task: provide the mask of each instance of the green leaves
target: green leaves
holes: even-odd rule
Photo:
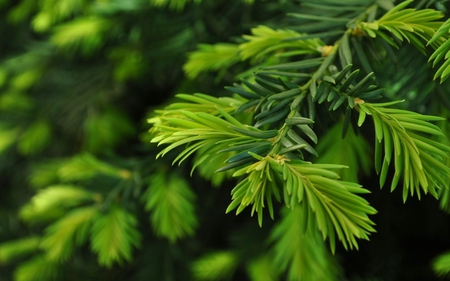
[[[283,194],[285,205],[292,208],[298,205],[302,206],[304,215],[302,220],[304,233],[311,227],[319,229],[324,239],[329,237],[331,248],[335,250],[335,239],[336,235],[346,248],[358,247],[356,238],[368,239],[368,233],[375,231],[372,227],[373,223],[368,219],[367,215],[377,213],[374,209],[368,205],[367,201],[354,194],[369,192],[356,184],[337,180],[339,176],[330,170],[345,167],[338,165],[312,164],[296,160],[290,160],[284,157],[278,157],[274,158],[267,156],[263,157],[257,157],[259,161],[236,172],[233,176],[247,175],[232,191],[232,202],[228,207],[227,212],[237,208],[237,215],[244,210],[247,206],[252,205],[252,215],[257,211],[259,224],[262,225],[262,209],[267,206],[270,215],[273,219],[273,196],[278,202]]]
[[[194,168],[210,157],[215,156],[218,151],[239,145],[264,143],[269,139],[275,137],[278,133],[276,130],[262,131],[253,127],[244,125],[220,108],[216,107],[224,119],[203,112],[195,113],[187,111],[179,111],[171,117],[165,117],[164,114],[158,118],[154,118],[148,121],[155,123],[153,130],[156,136],[151,141],[160,144],[171,144],[158,154],[158,157],[164,155],[177,147],[186,145],[185,149],[175,158],[174,162],[182,162],[195,152],[204,147],[209,148],[201,158],[196,161]]]
[[[247,268],[247,273],[251,281],[268,281],[277,280],[279,277],[279,268],[275,268],[275,266],[269,255],[263,255],[250,262]]]
[[[450,63],[448,59],[450,52],[450,40],[448,40],[449,36],[450,24],[450,20],[448,20],[442,24],[427,44],[432,44],[441,43],[431,56],[429,57],[429,61],[433,60],[433,68],[440,62],[444,60],[443,64],[439,67],[434,76],[434,80],[440,77],[440,82],[443,83],[447,79],[450,74]]]
[[[66,260],[71,256],[74,248],[83,244],[91,237],[92,249],[99,254],[99,264],[109,267],[115,262],[130,261],[132,248],[140,245],[140,234],[136,228],[137,221],[135,217],[116,204],[111,205],[105,213],[101,213],[96,205],[75,208],[67,212],[66,208],[75,206],[88,200],[93,200],[93,194],[75,187],[63,186],[54,186],[43,190],[33,199],[32,203],[22,210],[21,215],[24,219],[35,222],[47,217],[60,217],[57,221],[48,226],[45,235],[39,243],[39,247],[44,250],[46,259],[50,262],[58,262]]]
[[[419,10],[411,9],[403,9],[408,5],[414,1],[409,0],[401,3],[387,13],[377,21],[366,23],[365,22],[361,23],[360,28],[366,32],[369,36],[374,38],[378,36],[398,49],[398,46],[395,40],[403,41],[405,38],[407,42],[412,44],[425,54],[424,48],[426,44],[434,35],[441,25],[443,23],[436,21],[443,17],[441,12],[431,9],[423,9]],[[430,44],[433,44],[435,48],[440,45],[437,41]],[[385,30],[390,33],[386,34]]]
[[[227,213],[237,208],[236,214],[238,214],[244,210],[248,205],[253,205],[251,213],[252,217],[256,210],[258,214],[258,221],[261,227],[263,219],[263,213],[262,211],[266,204],[269,210],[270,215],[273,219],[274,216],[272,200],[272,196],[274,196],[276,200],[280,201],[280,187],[276,184],[274,172],[274,168],[278,167],[279,163],[274,159],[270,157],[258,157],[253,154],[256,157],[261,160],[251,165],[243,168],[233,174],[235,177],[248,174],[231,192],[233,201],[228,207],[226,211]],[[280,159],[279,161],[284,161]]]
[[[291,55],[316,54],[320,52],[318,48],[324,45],[321,39],[316,38],[312,39],[302,38],[302,34],[296,32],[292,30],[284,29],[279,29],[275,30],[268,27],[260,25],[258,27],[251,29],[252,35],[244,35],[243,38],[249,41],[238,46],[241,51],[241,55],[243,60],[251,59],[256,62],[267,57],[269,53],[281,51],[281,55],[286,56]]]
[[[400,179],[403,178],[403,200],[406,200],[409,192],[412,197],[415,191],[420,199],[420,188],[426,193],[430,192],[433,196],[438,197],[437,193],[437,189],[448,188],[448,178],[450,174],[450,168],[442,162],[447,156],[446,152],[450,152],[450,147],[423,136],[431,135],[438,136],[443,136],[441,130],[436,126],[426,121],[438,121],[443,119],[439,117],[423,115],[409,111],[389,108],[384,107],[394,103],[380,104],[359,103],[360,115],[359,127],[364,121],[365,115],[368,114],[373,117],[375,128],[375,167],[380,176],[380,186],[384,185],[388,173],[388,169],[393,159],[395,169],[395,173],[391,185],[391,190],[395,189]],[[384,150],[384,158],[382,156]]]
[[[216,71],[221,70],[222,72],[232,65],[240,61],[239,50],[238,46],[234,44],[224,43],[220,43],[212,45],[202,44],[198,45],[197,50],[189,54],[187,63],[185,64],[183,68],[188,77],[192,79],[196,78],[201,72],[212,71]]]
[[[99,176],[105,176],[119,180],[126,180],[132,178],[132,172],[128,170],[117,167],[88,153],[83,153],[67,159],[53,159],[52,161],[42,162],[34,166],[29,177],[29,181],[32,186],[36,188],[41,188],[61,182],[66,183],[83,181],[84,182],[91,180]]]
[[[99,174],[114,177],[119,179],[123,178],[125,179],[130,177],[130,171],[123,169],[121,169],[98,159],[91,154],[85,153],[72,158],[62,162],[56,172],[61,181],[66,182],[90,179]]]
[[[227,43],[218,43],[213,45],[199,44],[197,50],[189,54],[188,61],[184,66],[184,70],[188,77],[192,79],[197,77],[202,72],[220,70],[220,76],[231,66],[240,61],[251,60],[252,64],[259,63],[273,54],[278,57],[287,57],[299,55],[316,54],[320,53],[321,48],[324,44],[321,39],[315,38],[311,39],[305,34],[301,34],[295,31],[287,29],[274,29],[261,25],[251,30],[251,35],[242,35],[246,42],[238,45]]]
[[[382,92],[375,84],[374,72],[368,74],[359,81],[356,79],[360,71],[359,68],[350,73],[352,66],[353,65],[349,64],[340,71],[336,71],[332,76],[324,76],[318,86],[316,91],[311,93],[314,102],[318,102],[320,104],[326,101],[329,102],[329,111],[335,111],[343,105],[347,108],[353,108],[355,105],[354,99],[358,97],[364,97],[368,99],[378,96]],[[333,65],[330,68],[336,69]]]
[[[80,246],[81,244],[85,243],[90,233],[93,220],[98,213],[98,209],[94,207],[89,206],[87,207],[82,207],[72,210],[62,218],[48,227],[46,230],[46,234],[39,246],[46,251],[46,259],[53,262],[59,262],[67,260],[72,253],[74,245]]]
[[[183,237],[192,235],[198,223],[194,207],[195,199],[195,195],[191,190],[187,182],[174,174],[168,176],[163,173],[158,173],[150,180],[150,184],[143,198],[146,203],[145,209],[151,213],[150,217],[154,231],[158,235],[166,238],[173,242]]]
[[[174,116],[182,116],[181,110],[193,112],[201,112],[208,113],[214,115],[220,115],[222,110],[228,113],[235,111],[238,106],[243,102],[239,100],[229,97],[222,97],[218,98],[203,94],[199,93],[196,93],[191,95],[187,94],[177,94],[176,97],[187,102],[181,102],[173,103],[164,108],[164,110],[160,110],[156,111],[160,115],[165,117]],[[162,121],[160,117],[155,117],[148,120],[149,123],[158,123]]]
[[[21,281],[42,281],[59,280],[61,277],[61,267],[56,263],[51,262],[47,261],[44,257],[38,256],[23,263],[17,267],[14,273],[14,280]]]
[[[363,1],[348,1],[344,2],[334,1],[303,1],[302,6],[301,13],[289,13],[288,15],[295,18],[296,28],[302,32],[306,32],[310,34],[310,36],[314,38],[321,37],[332,37],[344,33],[345,27],[347,24],[351,24],[354,19],[358,18],[367,8],[368,3]]]
[[[447,274],[450,273],[450,253],[447,252],[447,253],[442,254],[435,258],[432,265],[433,267],[434,272],[441,276],[449,275]]]
[[[93,222],[91,242],[91,246],[92,250],[98,253],[98,263],[107,267],[111,267],[116,262],[121,263],[124,261],[130,261],[132,258],[132,251],[134,247],[140,247],[141,234],[137,229],[137,220],[134,215],[126,211],[120,206],[114,203],[104,214],[100,214],[97,219]]]
[[[334,169],[344,168],[344,166],[327,164],[312,164],[291,160],[289,163],[285,162],[282,168],[282,178],[286,182],[284,194],[284,201],[288,207],[293,208],[297,205],[302,206],[304,214],[303,221],[304,231],[314,226],[320,230],[324,239],[328,236],[331,248],[334,252],[335,246],[335,234],[346,249],[359,248],[355,238],[364,239],[368,239],[368,233],[375,231],[372,226],[373,224],[366,215],[375,214],[376,210],[369,206],[368,202],[364,199],[356,194],[362,194],[370,192],[357,184],[338,180],[339,176],[331,170]]]
[[[62,215],[65,208],[74,207],[84,202],[93,201],[95,197],[95,194],[73,185],[55,185],[39,191],[38,194],[33,197],[30,203],[22,208],[20,215],[24,220],[31,222],[41,220],[47,217],[51,217]]]
[[[257,212],[259,226],[263,223],[265,207],[271,218],[275,218],[276,200],[286,206],[281,223],[276,226],[271,237],[275,258],[264,254],[260,264],[274,264],[287,274],[288,280],[311,279],[331,280],[336,277],[338,271],[327,255],[322,240],[328,240],[333,253],[339,240],[346,249],[358,248],[358,239],[367,239],[375,229],[369,216],[377,213],[362,196],[370,192],[356,183],[362,175],[370,174],[371,149],[364,137],[368,132],[355,128],[344,140],[350,124],[362,126],[368,115],[373,116],[375,131],[375,169],[379,175],[380,185],[384,185],[391,168],[395,169],[391,186],[392,191],[402,180],[404,200],[410,194],[428,192],[437,197],[438,189],[448,188],[448,177],[450,170],[443,162],[450,148],[430,138],[442,135],[439,129],[428,121],[437,121],[441,118],[386,107],[395,103],[375,104],[367,103],[373,99],[383,98],[383,89],[378,88],[376,81],[387,88],[403,87],[395,81],[390,84],[382,79],[383,61],[387,56],[395,57],[398,52],[388,45],[397,46],[406,40],[424,53],[427,41],[434,48],[443,43],[443,39],[434,39],[442,13],[429,9],[416,10],[404,8],[412,1],[402,3],[377,20],[378,7],[389,9],[390,4],[379,1],[368,7],[364,1],[306,3],[302,14],[293,14],[295,30],[317,32],[309,34],[260,26],[252,30],[252,35],[243,37],[248,41],[237,46],[224,44],[203,46],[186,66],[195,74],[208,69],[224,70],[239,60],[250,60],[251,64],[262,63],[237,77],[241,81],[227,88],[237,98],[215,98],[200,94],[177,96],[187,102],[175,103],[157,112],[157,116],[149,120],[152,125],[153,143],[168,145],[159,152],[158,157],[174,153],[174,162],[180,163],[195,153],[193,168],[200,166],[203,174],[217,185],[231,174],[240,180],[231,192],[231,202],[225,212],[235,211],[239,214],[249,207],[252,217]],[[149,188],[146,195],[147,209],[154,213],[166,213],[172,208],[171,216],[151,217],[154,228],[160,228],[160,235],[173,240],[191,233],[196,224],[191,202],[193,196],[184,182],[175,185],[161,175]],[[224,252],[212,257],[193,271],[198,279],[224,279],[235,270],[239,261],[238,255],[233,252]],[[187,213],[186,225],[180,222],[181,213]],[[312,157],[303,151],[316,156],[314,164],[306,161]],[[213,172],[228,172],[219,178]],[[383,40],[374,41],[364,35]],[[353,108],[360,114],[355,118]],[[195,59],[198,69],[193,67]]]
[[[51,42],[59,48],[69,48],[80,49],[82,54],[89,55],[103,46],[105,34],[111,26],[111,22],[107,19],[98,17],[87,17],[85,18],[79,18],[68,23],[60,25],[56,28],[52,37],[51,38]]]
[[[236,252],[230,251],[217,251],[204,256],[197,260],[192,264],[191,270],[196,281],[197,280],[222,280],[226,279],[231,278],[238,265],[239,258]]]
[[[7,263],[14,259],[19,258],[33,252],[37,251],[40,242],[40,238],[35,236],[30,236],[32,237],[28,237],[15,240],[8,241],[0,244],[0,261],[3,265]]]
[[[297,206],[292,209],[286,208],[282,208],[282,216],[277,224],[272,231],[270,239],[273,245],[274,257],[274,263],[277,267],[279,271],[287,271],[287,280],[337,280],[337,276],[339,272],[339,266],[328,251],[324,243],[316,229],[310,229],[305,232],[304,225],[305,214],[300,206]]]
[[[29,126],[21,135],[19,139],[18,146],[18,151],[23,155],[33,155],[38,153],[42,151],[48,144],[52,135],[51,128],[50,124],[43,120],[38,120]]]
[[[79,2],[75,0],[66,1],[63,5],[54,0],[45,0],[40,3],[39,8],[39,12],[32,21],[32,25],[36,31],[41,32],[46,31],[53,26],[53,25],[69,18],[75,14],[81,13],[83,9],[83,5]]]

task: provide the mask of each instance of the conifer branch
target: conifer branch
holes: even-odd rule
[[[374,104],[366,103],[362,100],[358,100],[359,116],[358,126],[362,126],[366,115],[371,115],[374,121],[376,138],[375,143],[375,167],[378,174],[380,174],[380,186],[384,185],[392,158],[394,158],[395,173],[391,185],[391,190],[395,189],[401,177],[403,178],[403,200],[406,201],[409,192],[412,196],[415,192],[420,199],[421,194],[420,189],[422,189],[425,194],[429,192],[435,197],[438,197],[437,191],[440,189],[449,189],[448,182],[450,172],[450,168],[441,162],[448,157],[447,153],[450,152],[450,147],[428,138],[424,137],[424,135],[444,136],[439,128],[427,121],[439,121],[444,119],[439,117],[423,115],[409,111],[389,108],[385,107],[399,102],[386,103],[384,104]],[[384,150],[384,157],[381,156]],[[381,144],[384,140],[384,146]]]

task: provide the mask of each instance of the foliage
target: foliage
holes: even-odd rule
[[[194,230],[197,226],[197,218],[194,209],[194,204],[195,194],[191,191],[187,182],[175,175],[168,178],[162,173],[154,176],[150,181],[149,187],[144,195],[144,199],[146,202],[145,209],[151,212],[151,220],[155,233],[161,236],[169,239],[169,241],[174,242],[178,239],[187,236],[194,235]]]
[[[5,38],[0,44],[0,177],[6,186],[0,195],[0,279],[17,280],[187,280],[411,280],[403,269],[378,266],[387,259],[368,246],[387,233],[391,239],[404,239],[404,233],[394,234],[385,231],[387,207],[417,195],[421,214],[427,214],[427,200],[437,200],[443,210],[450,211],[449,112],[448,83],[449,25],[445,1],[380,1],[362,0],[340,1],[208,1],[164,0],[138,1],[21,0],[0,2],[0,30]],[[432,262],[434,273],[445,276],[450,270],[447,253]],[[378,189],[390,182],[389,202]],[[433,278],[426,274],[416,277],[424,281]],[[436,216],[429,214],[424,220],[436,221]],[[358,261],[352,263],[350,255],[356,255]]]
[[[304,280],[312,278],[315,280],[332,280],[339,276],[339,266],[333,258],[327,251],[325,245],[316,231],[309,229],[305,229],[302,225],[297,222],[302,220],[304,210],[299,205],[292,210],[283,209],[283,216],[281,221],[275,228],[270,239],[274,245],[274,263],[284,272],[287,268],[288,280]],[[314,264],[308,261],[314,256]]]

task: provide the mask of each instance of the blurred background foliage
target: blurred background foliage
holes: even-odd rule
[[[242,73],[260,58],[256,55],[241,53],[243,63],[236,64],[237,43],[245,42],[241,35],[262,24],[276,28],[288,27],[291,23],[285,16],[288,12],[304,12],[315,7],[301,6],[297,1],[153,0],[0,0],[0,171],[0,280],[277,280],[283,276],[289,280],[302,279],[302,269],[295,264],[312,266],[304,260],[313,257],[315,266],[306,270],[317,272],[318,280],[329,280],[330,276],[339,280],[437,280],[431,269],[431,259],[450,248],[450,219],[438,208],[439,202],[428,196],[420,202],[413,198],[404,206],[399,192],[380,191],[371,174],[371,164],[357,162],[361,154],[372,153],[366,142],[356,141],[351,131],[345,141],[359,146],[360,150],[326,149],[330,145],[339,147],[340,123],[326,134],[317,149],[325,163],[344,158],[347,165],[360,165],[364,175],[362,183],[373,192],[368,199],[379,212],[374,218],[378,233],[371,236],[371,242],[361,242],[360,250],[348,252],[339,246],[333,257],[322,244],[300,238],[294,223],[298,211],[280,213],[284,219],[278,224],[267,220],[261,229],[250,216],[224,215],[230,196],[230,186],[224,174],[213,175],[206,165],[190,176],[190,163],[183,163],[179,168],[171,167],[170,158],[155,161],[157,149],[148,143],[146,119],[152,116],[154,110],[173,100],[175,94],[201,92],[217,96],[229,96],[223,87],[234,83],[234,73]],[[394,69],[389,62],[380,62],[380,69],[374,69],[380,84],[393,91],[387,93],[398,98],[409,97],[404,106],[423,113],[430,106],[447,113],[448,105],[431,102],[429,93],[447,87],[421,81],[432,81],[425,62],[413,48],[402,48],[397,56],[398,68]],[[447,1],[416,1],[417,5],[434,7],[446,12],[450,5]],[[204,65],[185,64],[199,44]],[[259,26],[252,35],[274,33],[276,42],[283,38],[283,33]],[[293,247],[273,246],[274,241],[293,237],[284,243]],[[310,32],[312,25],[305,24],[294,32]],[[356,180],[358,174],[341,175],[348,180]],[[296,262],[284,262],[282,255],[290,256]],[[290,232],[286,236],[278,230],[287,228]]]

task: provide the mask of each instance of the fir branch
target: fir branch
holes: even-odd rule
[[[179,239],[184,237],[193,235],[198,223],[194,208],[195,196],[186,181],[179,177],[173,174],[169,176],[164,173],[160,173],[155,175],[151,178],[149,186],[143,197],[145,204],[145,209],[151,213],[150,217],[154,231],[158,235],[167,238],[170,242],[174,242]]]
[[[448,252],[438,256],[438,257],[433,260],[432,264],[434,272],[441,276],[445,276],[449,274],[450,272],[450,253]]]
[[[229,97],[221,97],[217,98],[204,94],[196,93],[191,95],[185,94],[179,94],[175,95],[176,97],[185,101],[186,102],[180,102],[172,103],[165,107],[164,110],[158,110],[156,111],[159,115],[153,118],[148,119],[148,123],[159,123],[162,121],[159,116],[164,117],[178,116],[178,117],[182,116],[181,110],[192,112],[202,112],[214,115],[216,116],[221,114],[221,110],[230,113],[234,112],[242,103],[242,101],[238,99]]]
[[[265,254],[261,256],[254,259],[248,264],[247,268],[247,273],[251,281],[264,281],[279,280],[279,268],[276,267],[270,255],[269,254]]]
[[[204,161],[209,156],[221,150],[236,146],[247,144],[251,144],[266,143],[268,139],[275,137],[278,133],[276,130],[262,131],[250,126],[245,126],[236,119],[218,107],[217,108],[225,118],[222,119],[213,115],[201,112],[197,113],[186,111],[178,111],[178,115],[171,117],[165,117],[164,114],[160,117],[150,119],[149,122],[155,123],[152,130],[156,136],[151,140],[159,145],[164,144],[171,144],[159,153],[157,157],[163,156],[174,148],[184,145],[187,147],[175,158],[174,162],[182,162],[193,153],[203,147],[208,147],[210,148],[206,154],[194,164],[193,169]],[[252,157],[248,156],[244,158],[250,159]]]
[[[39,249],[40,237],[34,236],[29,236],[31,237],[22,238],[1,243],[0,246],[0,263],[5,264],[13,260],[34,252],[35,252]]]
[[[46,0],[39,3],[39,11],[32,21],[32,25],[36,31],[41,32],[47,31],[54,25],[73,16],[74,14],[78,14],[82,12],[84,7],[83,7],[82,3],[76,0],[69,0],[64,2],[52,0]]]
[[[271,218],[274,218],[273,206],[272,201],[272,195],[279,202],[281,190],[276,181],[273,166],[278,164],[275,160],[268,156],[263,158],[253,154],[253,156],[259,159],[259,161],[249,166],[243,168],[234,173],[233,176],[236,177],[243,175],[248,174],[232,191],[232,202],[227,209],[226,212],[227,213],[237,208],[236,215],[243,211],[247,206],[252,205],[251,216],[256,212],[258,213],[258,221],[261,227],[262,226],[263,216],[263,209],[267,204]]]
[[[251,29],[251,35],[242,35],[247,42],[238,45],[226,43],[219,43],[212,45],[202,44],[198,45],[197,50],[189,54],[188,59],[183,68],[188,77],[192,79],[196,78],[201,72],[221,70],[223,72],[232,65],[240,61],[250,60],[252,64],[260,63],[264,60],[268,59],[273,55],[280,57],[286,57],[298,55],[317,54],[321,54],[324,43],[318,38],[311,38],[306,35],[287,29],[273,29],[262,25],[255,28]]]
[[[51,126],[49,122],[44,120],[38,120],[32,124],[23,132],[19,138],[18,143],[18,150],[22,155],[27,156],[34,155],[42,151],[49,143],[52,136],[52,130]]]
[[[51,38],[51,42],[57,47],[61,49],[69,49],[67,48],[80,49],[81,54],[89,55],[100,48],[104,45],[106,35],[112,24],[111,21],[105,18],[95,17],[87,17],[85,18],[79,18],[67,23],[60,25],[56,27]]]
[[[232,191],[232,202],[227,209],[227,213],[236,208],[237,215],[248,206],[252,205],[252,215],[256,210],[260,226],[263,222],[262,209],[267,206],[270,214],[273,219],[273,208],[272,197],[279,201],[282,193],[286,205],[291,208],[301,204],[305,210],[303,221],[320,230],[324,238],[329,237],[331,246],[334,252],[335,246],[335,232],[345,248],[359,247],[355,238],[368,239],[369,232],[373,232],[372,223],[366,215],[377,213],[365,200],[353,193],[367,193],[368,191],[353,183],[338,180],[339,176],[330,170],[345,167],[340,165],[312,164],[297,160],[291,160],[285,157],[258,157],[253,154],[259,161],[234,173],[234,177],[247,175]]]
[[[232,251],[217,251],[212,253],[205,255],[201,257],[192,263],[191,268],[195,280],[222,280],[231,278],[234,272],[239,264],[239,257],[237,253]]]
[[[137,224],[137,220],[135,216],[116,204],[112,204],[105,214],[100,214],[93,223],[91,238],[91,249],[98,254],[98,263],[103,266],[110,267],[116,262],[121,263],[124,261],[131,261],[132,257],[132,248],[140,246],[141,234],[136,228]]]
[[[287,208],[283,208],[280,220],[273,229],[270,238],[273,245],[274,257],[273,263],[278,267],[280,272],[287,271],[287,280],[336,280],[340,270],[339,266],[327,250],[324,243],[316,229],[309,229],[305,232],[303,225],[308,223],[304,221],[305,217],[304,208],[301,206],[297,206],[292,209]]]
[[[14,280],[21,281],[31,281],[29,280],[38,281],[54,281],[59,280],[62,276],[62,269],[60,265],[56,263],[48,261],[42,256],[37,256],[33,258],[24,262],[17,267],[14,272]]]
[[[412,3],[412,0],[408,0],[401,3],[389,11],[379,19],[373,22],[362,22],[358,27],[365,31],[369,36],[374,38],[378,36],[380,37],[388,43],[397,48],[398,46],[395,40],[403,41],[405,38],[407,42],[412,44],[424,54],[425,53],[424,49],[427,43],[432,45],[436,50],[443,42],[443,40],[429,42],[434,36],[436,32],[441,26],[443,22],[437,21],[444,16],[441,12],[431,9],[423,9],[419,10],[413,9],[405,9],[405,7]]]
[[[221,70],[222,72],[234,64],[240,61],[239,50],[238,46],[234,44],[224,43],[218,43],[213,45],[202,44],[198,45],[196,51],[192,52],[188,55],[188,61],[184,64],[183,69],[187,76],[191,79],[195,79],[200,73],[210,71],[216,71]]]
[[[415,192],[420,199],[421,194],[420,189],[422,189],[425,194],[429,192],[437,198],[439,189],[448,189],[448,178],[450,174],[450,168],[443,163],[443,159],[447,158],[447,153],[450,152],[450,147],[439,143],[422,135],[426,135],[444,136],[439,128],[427,121],[438,121],[444,119],[439,117],[424,115],[405,110],[387,108],[387,106],[397,103],[374,104],[366,103],[359,99],[357,102],[360,114],[358,124],[360,127],[363,123],[367,114],[372,116],[375,126],[375,167],[378,174],[380,174],[380,187],[384,185],[388,172],[389,166],[394,158],[395,173],[391,185],[391,190],[395,189],[400,179],[403,178],[403,200],[407,200],[408,192],[412,196]],[[384,157],[381,156],[384,150]]]
[[[443,64],[439,67],[434,76],[434,80],[440,77],[440,82],[443,83],[447,79],[450,74],[450,63],[448,59],[450,52],[450,40],[449,40],[450,19],[443,23],[435,33],[431,39],[429,40],[428,45],[432,45],[438,43],[439,45],[431,56],[430,55],[429,61],[433,61],[433,68],[440,62],[444,60]]]
[[[450,189],[441,189],[440,191],[439,189],[439,194],[440,208],[445,211],[445,212],[450,213]],[[444,111],[442,115],[443,116],[447,119],[439,124],[442,131],[445,135],[446,137],[445,139],[441,139],[441,143],[446,146],[450,146],[450,127],[447,120],[448,120],[449,116],[448,112]],[[444,157],[445,163],[447,167],[450,167],[450,152],[449,154],[448,152],[446,157]]]
[[[71,185],[54,185],[41,190],[32,198],[30,203],[24,206],[20,211],[20,215],[23,220],[30,222],[35,222],[50,217],[63,215],[63,211],[64,209],[76,206],[85,202],[94,201],[97,196],[93,193],[85,190],[77,186]]]
[[[67,160],[62,160],[60,166],[56,172],[60,180],[64,182],[69,182],[90,179],[100,174],[109,176],[120,179],[127,179],[131,177],[131,172],[127,170],[119,168],[98,159],[94,156],[88,153],[84,153]]]
[[[251,59],[254,63],[262,60],[262,58],[267,58],[269,53],[273,53],[282,54],[287,52],[291,55],[320,54],[320,48],[325,45],[320,39],[316,38],[309,39],[301,37],[306,34],[301,34],[292,30],[284,29],[279,29],[275,30],[261,25],[251,30],[252,35],[244,35],[243,38],[249,41],[238,46],[241,51],[241,56],[243,60]]]
[[[98,213],[97,208],[89,206],[87,207],[81,207],[71,211],[61,219],[46,228],[46,233],[40,245],[41,248],[45,250],[46,254],[46,259],[53,262],[59,262],[67,260],[72,253],[75,245],[80,245],[87,241],[90,232],[92,223]]]

